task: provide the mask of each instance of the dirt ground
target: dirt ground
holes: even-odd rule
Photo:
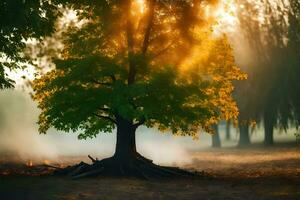
[[[27,165],[10,162],[3,156],[0,161],[0,200],[26,199],[31,200],[86,200],[143,199],[143,200],[154,199],[203,199],[211,200],[218,199],[223,200],[238,199],[249,200],[247,199],[260,200],[283,200],[287,199],[296,200],[300,199],[300,144],[292,145],[280,145],[266,149],[258,146],[251,148],[238,149],[234,148],[202,150],[198,152],[190,152],[193,158],[193,162],[185,166],[186,169],[204,171],[205,176],[196,180],[173,180],[145,181],[133,179],[100,178],[73,180],[66,177],[55,177],[47,174],[44,168],[36,166],[29,166],[33,163],[26,163]],[[72,163],[81,158],[70,158],[64,158],[66,162]]]

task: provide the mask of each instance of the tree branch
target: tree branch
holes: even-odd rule
[[[169,44],[164,48],[155,54],[151,57],[153,59],[159,56],[163,53],[167,51],[174,43],[174,41]]]
[[[134,45],[133,30],[133,25],[131,19],[131,12],[130,14],[131,6],[131,1],[127,1],[126,3],[127,9],[127,17],[126,30],[127,40],[128,58],[128,63],[129,67],[128,76],[128,80],[127,78],[128,85],[132,84],[135,80],[135,76],[136,72],[135,66],[133,62],[132,57],[134,49]]]
[[[111,111],[111,109],[107,108],[98,108],[99,110],[107,112]]]
[[[149,4],[149,11],[148,22],[147,22],[148,24],[145,31],[144,42],[143,40],[142,50],[141,50],[143,55],[145,55],[147,51],[149,44],[149,40],[151,31],[153,24],[154,14],[155,2],[157,1],[153,0],[148,0],[150,1]]]
[[[99,115],[95,113],[93,113],[94,115],[98,117],[109,121],[115,124],[117,124],[117,122],[112,118],[108,116],[105,116]]]
[[[145,121],[145,117],[143,117],[140,121],[133,125],[135,128],[136,128],[141,125],[145,123],[146,119]]]
[[[112,84],[107,82],[102,82],[92,79],[91,81],[94,83],[99,85],[112,86]]]

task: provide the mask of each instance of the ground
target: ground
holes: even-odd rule
[[[185,169],[204,171],[205,176],[197,180],[191,180],[187,179],[175,180],[146,181],[134,179],[103,178],[74,180],[64,177],[55,177],[48,175],[44,168],[36,166],[30,166],[32,163],[27,163],[28,166],[7,162],[7,158],[3,157],[0,161],[0,200],[24,199],[55,200],[71,200],[75,199],[100,200],[127,199],[210,199],[229,199],[281,200],[283,199],[300,200],[300,144],[294,144],[292,145],[279,145],[265,149],[259,146],[241,149],[230,148],[222,149],[208,149],[195,152],[191,152],[193,159],[192,163],[185,165]],[[65,162],[74,162],[81,158],[68,158],[64,157]]]

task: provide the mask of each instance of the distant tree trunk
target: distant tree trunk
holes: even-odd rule
[[[226,124],[226,140],[231,140],[230,129],[230,121],[227,121]]]
[[[270,146],[274,144],[273,131],[274,124],[274,120],[271,118],[273,118],[270,114],[266,112],[264,115],[264,143],[266,146]]]
[[[117,160],[121,162],[127,162],[131,159],[133,159],[137,157],[136,144],[136,140],[135,136],[136,128],[132,123],[124,119],[118,119],[117,122],[117,139],[114,157]]]
[[[221,143],[219,134],[218,125],[213,125],[214,133],[212,136],[212,147],[215,148],[219,148],[221,147]]]
[[[249,128],[249,124],[246,122],[242,122],[244,121],[240,122],[239,123],[239,139],[238,146],[246,146],[250,144]]]

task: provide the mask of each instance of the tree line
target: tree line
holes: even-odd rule
[[[259,125],[263,125],[264,129],[264,144],[268,146],[274,144],[274,129],[276,128],[285,131],[294,127],[298,129],[300,118],[299,112],[300,100],[300,87],[298,77],[300,66],[300,2],[296,0],[282,1],[257,1],[237,0],[238,10],[238,17],[240,24],[240,32],[246,40],[250,50],[251,58],[245,70],[248,74],[248,80],[236,83],[235,97],[239,108],[239,118],[238,122],[239,136],[238,146],[250,145],[251,141],[251,121],[255,121]]]

